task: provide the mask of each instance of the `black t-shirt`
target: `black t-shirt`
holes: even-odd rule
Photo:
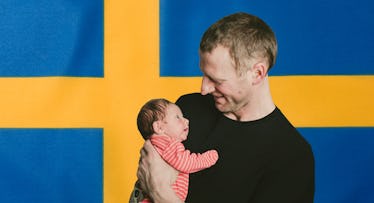
[[[235,121],[226,117],[215,108],[213,97],[196,94],[183,95],[177,102],[186,118],[190,120],[190,132],[184,144],[191,152],[204,152],[210,149],[217,149],[219,156],[217,163],[210,168],[190,175],[189,193],[186,202],[198,203],[217,202],[232,202],[239,203],[243,202],[260,203],[308,203],[313,202],[314,188],[314,160],[311,147],[285,117],[278,108],[262,119],[246,122]]]

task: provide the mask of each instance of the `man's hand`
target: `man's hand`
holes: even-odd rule
[[[137,176],[140,183],[141,188],[152,198],[155,203],[160,202],[166,203],[169,202],[176,203],[181,201],[172,189],[171,186],[175,181],[177,177],[178,173],[175,169],[168,165],[160,156],[149,140],[147,140],[140,151],[141,155],[139,162],[139,168],[138,166]]]

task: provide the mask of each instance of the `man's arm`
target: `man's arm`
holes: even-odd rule
[[[162,159],[153,146],[150,141],[146,141],[141,150],[141,156],[137,173],[138,178],[141,186],[144,191],[153,199],[154,203],[183,203],[178,197],[173,190],[171,186],[175,181],[178,174],[178,172],[170,166]]]

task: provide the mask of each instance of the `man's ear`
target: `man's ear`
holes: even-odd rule
[[[156,134],[163,134],[162,121],[154,121],[152,125],[153,129]]]
[[[256,85],[262,82],[263,80],[267,75],[267,64],[263,62],[258,62],[253,65],[251,72],[253,78],[252,83],[254,85]]]

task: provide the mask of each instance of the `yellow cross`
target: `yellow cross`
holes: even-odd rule
[[[21,128],[25,127],[36,128],[65,128],[100,127],[104,129],[104,203],[127,202],[131,190],[136,179],[136,170],[140,148],[142,140],[136,129],[136,116],[139,109],[147,99],[158,97],[165,97],[171,100],[176,100],[181,94],[200,91],[200,78],[159,77],[159,2],[142,0],[105,0],[105,55],[105,78],[81,78],[59,77],[33,78],[0,78],[0,127],[7,128]],[[276,103],[296,126],[320,127],[341,126],[374,126],[374,109],[373,105],[374,97],[374,76],[287,76],[287,77],[270,77],[273,96]]]

